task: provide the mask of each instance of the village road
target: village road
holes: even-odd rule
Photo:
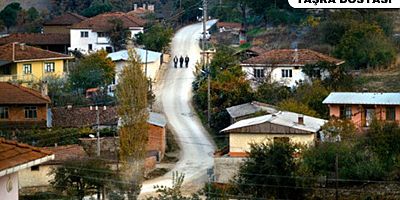
[[[160,95],[160,99],[164,113],[168,120],[169,126],[175,133],[177,141],[181,147],[181,152],[180,159],[172,171],[161,177],[144,182],[141,193],[142,199],[145,194],[154,192],[154,185],[159,185],[172,186],[172,172],[175,171],[185,174],[184,188],[201,188],[207,180],[207,169],[213,167],[213,154],[215,147],[207,132],[202,125],[191,104],[192,100],[192,84],[194,77],[195,63],[201,59],[200,53],[199,40],[202,30],[202,23],[198,23],[181,28],[175,35],[172,41],[172,51],[171,56],[184,57],[187,55],[190,57],[189,68],[173,68],[173,61],[169,65],[167,70],[164,74],[163,78],[159,80],[162,88],[158,95]],[[210,20],[207,24],[208,27],[216,23],[216,20]]]

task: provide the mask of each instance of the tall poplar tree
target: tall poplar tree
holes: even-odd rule
[[[120,156],[122,164],[121,177],[125,183],[128,199],[136,199],[137,195],[139,194],[144,174],[144,163],[146,152],[146,146],[148,138],[148,128],[147,121],[148,117],[147,104],[147,95],[148,83],[141,66],[140,61],[133,49],[129,50],[130,59],[126,67],[125,67],[120,75],[119,83],[117,87],[118,113],[121,119],[121,127],[119,131],[120,141]]]

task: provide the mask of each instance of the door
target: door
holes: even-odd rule
[[[365,110],[366,120],[366,127],[369,127],[371,124],[375,114],[375,109],[367,109]]]

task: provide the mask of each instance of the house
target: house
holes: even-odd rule
[[[90,109],[90,107],[70,107],[55,107],[51,109],[52,115],[52,127],[71,128],[83,128],[87,127],[92,128],[97,128],[97,117],[96,119],[97,112],[94,108]],[[159,113],[149,112],[149,117],[147,121],[149,126],[148,135],[147,151],[153,153],[157,161],[161,160],[164,156],[165,151],[166,147],[166,126],[167,122],[165,116]],[[117,106],[107,106],[104,110],[104,107],[99,107],[99,128],[117,128],[119,123],[119,117],[117,113]],[[110,143],[107,138],[100,138],[105,143]]]
[[[330,116],[339,118],[344,119],[349,119],[355,124],[357,128],[361,130],[362,128],[370,126],[371,122],[375,118],[378,120],[385,121],[400,122],[400,93],[368,93],[346,92],[333,92],[322,102],[329,107]]]
[[[63,76],[64,72],[68,72],[68,62],[74,58],[67,55],[46,50],[30,46],[20,43],[8,43],[8,44],[0,46],[0,81],[19,80],[27,81],[36,82],[41,80],[47,76]]]
[[[142,65],[142,69],[145,73],[148,79],[155,80],[158,72],[162,64],[163,60],[163,55],[162,53],[144,49],[138,48],[134,49]],[[118,82],[119,77],[122,71],[127,64],[129,60],[129,54],[128,50],[122,50],[120,51],[108,54],[107,58],[110,58],[114,63],[115,61],[116,66],[115,70],[116,70],[115,78],[112,85],[110,85],[109,93],[112,95]]]
[[[256,57],[266,52],[267,50],[261,47],[255,46],[254,46],[250,48],[237,51],[234,55],[238,57],[240,61],[243,61],[251,58]]]
[[[82,21],[76,24],[72,25],[70,32],[71,47],[69,48],[72,50],[76,50],[80,51],[85,54],[103,49],[108,52],[112,52],[114,51],[111,43],[109,39],[109,31],[113,28],[114,24],[111,20],[119,20],[123,23],[123,28],[128,30],[130,34],[129,38],[133,38],[138,33],[143,32],[143,27],[146,22],[142,19],[133,15],[128,15],[127,13],[119,12],[109,12],[111,13],[106,13],[95,16]]]
[[[308,79],[302,71],[302,67],[309,64],[315,64],[319,62],[327,62],[338,66],[344,63],[344,61],[331,57],[309,49],[278,49],[265,52],[258,56],[246,60],[241,63],[242,69],[246,74],[248,79],[252,81],[254,87],[260,82],[266,81],[273,82],[278,82],[288,87],[295,87],[299,83]]]
[[[257,116],[257,115],[261,115],[277,113],[278,111],[276,107],[271,105],[255,101],[251,102],[234,106],[226,108],[227,111],[230,116],[230,120],[231,124],[241,120]]]
[[[48,106],[51,102],[44,88],[42,92],[36,91],[32,89],[24,87],[20,85],[14,84],[7,82],[0,82],[0,127],[4,129],[25,128],[30,128],[34,127],[45,128],[47,125],[47,112]]]
[[[57,34],[64,34],[69,35],[70,33],[70,29],[72,25],[83,21],[87,19],[87,18],[78,14],[70,12],[67,12],[63,14],[58,16],[57,16],[43,24],[43,33],[48,34],[48,33],[52,34],[56,33]]]
[[[229,157],[242,157],[246,156],[248,151],[250,151],[250,143],[269,143],[277,140],[297,143],[308,146],[313,146],[317,138],[317,134],[322,126],[326,123],[326,120],[291,112],[283,111],[275,113],[261,116],[242,120],[235,123],[220,131],[223,133],[229,134]]]
[[[39,191],[42,192],[48,191],[51,189],[50,185],[50,181],[54,180],[54,175],[49,174],[53,169],[58,167],[67,161],[72,160],[81,160],[89,158],[87,154],[84,150],[83,147],[77,144],[72,145],[59,146],[51,147],[47,147],[41,148],[54,154],[54,159],[19,171],[18,174],[19,180],[20,194],[31,194]]]
[[[21,43],[32,46],[47,50],[64,54],[68,54],[68,49],[70,46],[70,40],[69,31],[68,34],[58,33],[15,33],[7,35],[0,37],[0,45],[3,45],[15,42]]]
[[[54,154],[48,151],[34,147],[29,145],[18,143],[15,141],[5,140],[4,138],[0,138],[0,195],[1,199],[8,200],[19,200],[19,182],[18,173],[22,170],[30,168],[39,165],[43,163],[54,159]]]
[[[217,22],[217,24],[216,25],[220,33],[221,32],[234,32],[238,34],[240,33],[238,32],[242,29],[242,25],[240,23],[230,22]]]

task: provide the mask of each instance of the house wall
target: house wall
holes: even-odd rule
[[[274,137],[288,137],[292,143],[296,143],[309,146],[313,146],[316,138],[315,139],[315,134],[311,133],[307,134],[282,134],[266,133],[262,134],[258,133],[259,134],[245,133],[230,133],[229,136],[229,150],[230,154],[235,155],[243,155],[243,153],[251,151],[250,150],[250,144],[254,143],[259,144],[264,143],[268,143],[273,142]]]
[[[213,181],[220,183],[229,183],[230,180],[232,180],[239,170],[240,166],[244,163],[245,159],[246,158],[230,157],[215,157],[214,160],[214,176],[215,180]]]
[[[7,119],[0,119],[0,121],[14,121],[18,122],[25,121],[46,121],[47,119],[47,106],[45,105],[31,105],[37,107],[37,118],[35,119],[26,119],[25,116],[25,112],[24,107],[27,106],[32,106],[30,105],[2,105],[8,107],[9,111],[9,118]]]
[[[270,76],[271,77],[270,81],[273,82],[277,82],[282,84],[288,87],[294,87],[296,86],[298,82],[303,81],[307,79],[307,76],[302,72],[302,68],[300,67],[296,69],[293,67],[273,67],[275,68],[267,67],[242,67],[242,71],[244,71],[248,80],[252,80],[255,84],[256,83],[255,78],[253,74],[254,73],[254,69],[264,69],[266,78]],[[292,71],[292,77],[282,77],[282,71],[280,71],[284,69],[291,69]]]
[[[32,171],[31,168],[27,168],[22,170],[18,172],[20,189],[21,188],[32,187],[39,187],[48,186],[50,185],[50,181],[54,179],[54,175],[50,175],[49,173],[51,172],[53,167],[57,167],[54,165],[40,165],[38,171]]]
[[[91,53],[89,51],[89,44],[92,44],[92,51],[95,52],[99,50],[104,49],[104,50],[108,47],[112,47],[112,46],[109,41],[108,38],[100,38],[98,37],[98,33],[93,31],[90,29],[71,29],[70,32],[70,41],[71,46],[70,49],[73,50],[77,49],[78,50],[85,54]],[[133,27],[130,31],[133,39],[134,35],[140,32],[144,32],[142,27]],[[88,37],[86,38],[81,38],[81,31],[87,31],[88,33]]]
[[[16,68],[13,70],[16,70],[16,74],[21,77],[23,77],[25,75],[23,69],[23,65],[26,64],[31,64],[32,68],[32,75],[33,75],[35,79],[41,79],[47,76],[52,75],[61,76],[63,75],[64,67],[64,60],[51,60],[49,61],[43,61],[27,62],[23,62],[17,63]],[[45,72],[45,63],[47,62],[54,62],[55,71],[53,72]],[[11,72],[15,74],[15,71],[11,70],[13,71]]]
[[[166,145],[166,132],[165,128],[149,124],[148,136],[149,140],[148,139],[147,147],[146,147],[148,151],[153,150],[155,150],[159,152],[160,154],[160,158],[161,160],[164,156]]]
[[[365,108],[368,107],[373,107],[375,110],[375,117],[379,120],[386,120],[386,106],[384,105],[351,105],[352,109],[352,113],[353,115],[351,119],[351,120],[355,125],[357,128],[361,128],[364,126],[365,122]],[[330,116],[340,118],[340,106],[343,106],[341,105],[329,105]],[[396,122],[400,122],[400,106],[396,106]]]
[[[19,198],[18,192],[19,188],[18,177],[18,173],[14,173],[0,177],[0,198],[6,200],[18,200]],[[7,191],[7,184],[10,183],[12,189],[9,191]]]

